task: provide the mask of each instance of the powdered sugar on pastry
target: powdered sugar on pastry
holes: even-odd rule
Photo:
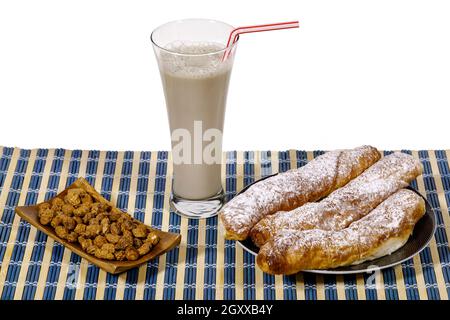
[[[392,194],[400,189],[405,187],[415,178],[421,174],[421,166],[419,161],[410,155],[397,152],[383,158],[345,186],[335,191],[318,203],[308,203],[291,211],[281,212],[265,217],[252,229],[250,234],[254,243],[259,246],[263,244],[277,233],[285,229],[302,230],[314,229],[333,230],[339,230],[347,227],[350,223],[359,219],[367,214]]]
[[[244,193],[237,196],[228,203],[219,214],[226,231],[226,238],[231,239],[243,240],[247,237],[250,230],[260,219],[277,211],[291,210],[307,202],[315,201],[327,195],[334,190],[341,187],[360,174],[380,158],[380,154],[375,148],[368,146],[363,146],[352,150],[340,150],[328,152],[311,161],[301,168],[293,169],[262,181],[252,186]]]
[[[333,268],[373,259],[383,254],[393,252],[385,246],[390,243],[404,244],[412,232],[414,226],[425,212],[425,202],[420,196],[410,190],[402,189],[392,195],[366,216],[352,223],[348,228],[338,231],[330,231],[315,229],[303,231],[293,230],[287,230],[278,234],[263,246],[258,254],[257,261],[263,271],[274,274],[292,274],[304,269],[320,269]]]

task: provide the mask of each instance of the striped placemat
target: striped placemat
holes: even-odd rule
[[[431,244],[417,256],[395,267],[371,274],[328,276],[302,273],[292,276],[274,276],[263,273],[255,265],[255,259],[233,241],[224,240],[217,217],[201,220],[184,219],[169,210],[171,179],[170,153],[165,151],[153,152],[135,152],[93,151],[55,149],[24,149],[0,147],[0,299],[223,299],[363,299],[449,299],[450,293],[449,237],[450,173],[449,164],[450,150],[406,151],[421,160],[425,173],[412,185],[425,195],[435,210],[438,226]],[[179,247],[145,265],[117,276],[109,274],[90,264],[34,228],[14,214],[14,206],[34,204],[50,198],[69,185],[79,176],[84,176],[102,195],[147,224],[167,231],[182,233],[182,242]],[[270,151],[230,152],[224,153],[224,183],[229,200],[243,187],[257,179],[278,171],[301,166],[321,152],[290,151]]]

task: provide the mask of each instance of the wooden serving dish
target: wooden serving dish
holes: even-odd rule
[[[177,246],[181,240],[181,235],[176,233],[164,232],[157,229],[153,229],[160,238],[159,243],[147,254],[134,261],[113,261],[100,259],[83,251],[79,243],[71,243],[57,236],[54,230],[51,226],[44,226],[39,222],[38,211],[38,204],[31,206],[21,206],[15,208],[15,212],[23,219],[55,240],[63,244],[64,246],[96,266],[112,274],[118,274],[138,266],[163,254]],[[95,199],[100,202],[107,203],[115,210],[119,210],[110,202],[104,198],[83,178],[79,178],[71,185],[55,197],[64,197],[69,189],[76,188],[82,188]],[[44,202],[51,202],[52,198]]]

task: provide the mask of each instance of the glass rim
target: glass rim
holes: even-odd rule
[[[199,21],[219,23],[228,26],[233,30],[234,28],[233,26],[227,23],[217,20],[212,19],[192,18],[187,19],[180,19],[167,22],[155,28],[152,32],[150,36],[150,40],[155,47],[166,52],[174,55],[189,56],[204,56],[217,54],[221,53],[225,53],[227,51],[232,49],[238,42],[239,36],[237,38],[235,42],[222,49],[209,52],[205,53],[182,53],[165,48],[157,43],[154,38],[154,33],[158,30],[167,25],[179,22]]]

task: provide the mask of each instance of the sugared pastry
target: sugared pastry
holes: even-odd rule
[[[383,158],[346,185],[335,191],[319,202],[306,204],[293,210],[281,212],[265,217],[254,226],[250,233],[252,240],[257,246],[261,246],[277,233],[281,232],[285,229],[300,230],[316,229],[331,230],[340,230],[345,228],[351,223],[366,215],[383,201],[395,192],[405,187],[422,172],[421,164],[417,159],[407,154],[397,152]]]
[[[366,216],[352,223],[349,227],[339,231],[330,231],[315,229],[303,231],[293,230],[286,230],[278,234],[268,241],[260,250],[257,257],[257,262],[260,268],[265,272],[273,274],[293,274],[303,270],[335,268],[341,266],[356,264],[390,254],[404,245],[407,241],[413,230],[416,223],[425,214],[425,201],[413,191],[402,189],[392,195]]]
[[[370,146],[363,146],[349,150],[340,150],[328,152],[316,158],[301,168],[293,169],[262,181],[253,185],[245,192],[237,196],[227,203],[219,214],[225,229],[225,238],[230,239],[242,240],[247,238],[252,227],[264,217],[279,211],[287,211],[292,210],[308,202],[316,201],[326,196],[336,189],[342,187],[380,159],[380,153],[374,148]]]

